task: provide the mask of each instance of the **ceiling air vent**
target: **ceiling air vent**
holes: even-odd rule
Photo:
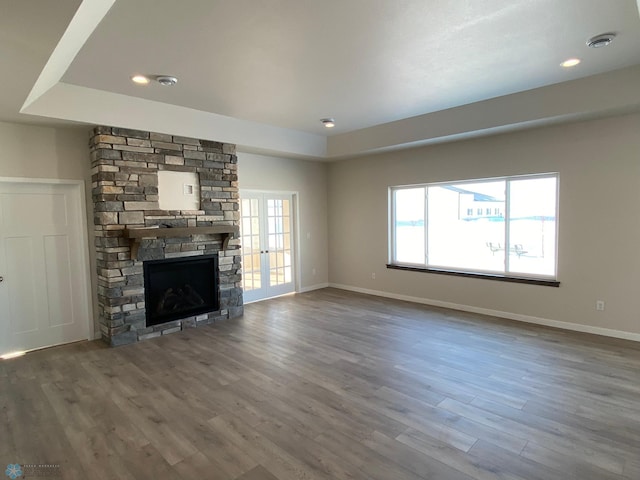
[[[178,80],[176,77],[172,76],[161,75],[156,77],[156,81],[162,85],[165,86],[172,86],[176,84]]]
[[[594,48],[599,48],[607,46],[611,43],[616,36],[616,33],[606,33],[604,34],[598,35],[591,38],[587,41],[587,46]]]

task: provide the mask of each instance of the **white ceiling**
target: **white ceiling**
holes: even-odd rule
[[[85,0],[73,23],[71,19],[81,0],[0,0],[0,50],[7,65],[19,70],[8,91],[0,95],[0,120],[29,121],[30,116],[17,113],[68,23],[67,37],[51,59],[24,112],[73,121],[104,123],[234,141],[250,150],[264,150],[292,156],[336,157],[505,128],[640,109],[640,94],[635,92],[640,73],[640,19],[635,0],[485,0],[481,2],[466,0],[262,0],[117,0],[108,12],[105,6],[114,0]],[[135,73],[176,75],[180,80],[175,87],[133,85],[128,78]],[[585,43],[590,36],[613,31],[619,35],[609,47],[591,50]],[[577,68],[561,69],[560,62],[575,55],[583,60]],[[338,124],[334,130],[323,129],[318,119],[333,116]],[[445,119],[450,128],[436,135],[426,132]],[[629,84],[611,91],[600,88],[605,84],[617,85],[622,79]],[[590,80],[579,79],[622,69]],[[509,107],[499,98],[509,94]],[[545,98],[559,98],[545,106]],[[476,125],[467,121],[477,116]]]

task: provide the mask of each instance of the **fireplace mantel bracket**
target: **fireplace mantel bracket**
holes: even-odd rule
[[[143,239],[169,238],[184,237],[195,235],[222,235],[223,239],[222,246],[222,250],[226,250],[230,239],[239,235],[239,227],[232,225],[219,225],[215,226],[195,227],[163,228],[128,228],[124,229],[124,236],[129,239],[131,251],[131,259],[136,261],[140,244]]]

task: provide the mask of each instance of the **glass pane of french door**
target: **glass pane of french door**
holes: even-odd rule
[[[290,199],[283,199],[267,198],[268,249],[269,253],[269,285],[272,287],[286,284],[292,282],[292,272],[291,259],[292,255],[291,246],[290,215]]]
[[[260,238],[261,229],[260,227],[259,204],[259,199],[255,198],[245,198],[241,200],[241,240],[242,262],[243,276],[242,276],[244,292],[262,288],[262,268]]]

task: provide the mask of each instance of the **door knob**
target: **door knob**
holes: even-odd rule
[[[3,282],[4,279],[1,275],[0,278],[0,283]]]

